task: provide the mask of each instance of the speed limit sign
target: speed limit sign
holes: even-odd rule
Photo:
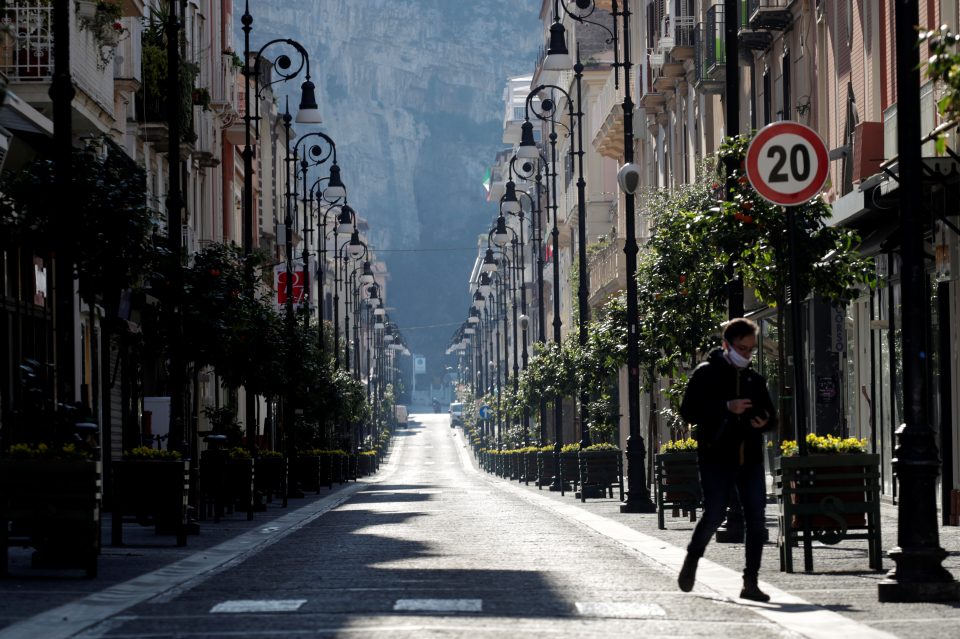
[[[759,131],[748,147],[746,159],[746,170],[749,181],[759,195],[771,203],[784,206],[794,206],[807,202],[820,192],[826,181],[829,166],[826,146],[813,129],[794,122],[779,122],[768,125]]]

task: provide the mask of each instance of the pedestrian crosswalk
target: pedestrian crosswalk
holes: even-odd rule
[[[653,619],[666,617],[666,609],[655,603],[633,602],[574,602],[572,613],[578,616],[597,618],[628,619]],[[484,611],[483,600],[474,598],[400,598],[395,600],[391,610],[397,612],[438,613],[480,613]],[[243,613],[252,614],[296,612],[307,603],[308,599],[279,599],[275,600],[229,600],[218,603],[208,611],[215,614],[230,613]]]

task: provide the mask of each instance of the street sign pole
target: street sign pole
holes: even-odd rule
[[[746,158],[746,172],[750,183],[761,197],[773,204],[784,206],[788,230],[788,261],[790,289],[790,311],[794,375],[793,411],[795,431],[800,455],[806,455],[806,392],[802,329],[803,325],[801,290],[797,265],[797,208],[814,198],[824,186],[828,171],[828,156],[826,147],[816,132],[808,127],[794,122],[778,122],[765,127],[758,132],[748,148]]]
[[[785,207],[788,229],[788,261],[789,265],[791,329],[792,346],[794,365],[794,394],[793,407],[795,430],[800,456],[806,456],[806,395],[804,369],[801,300],[798,293],[800,288],[796,257],[797,253],[797,214],[796,207],[789,206]]]

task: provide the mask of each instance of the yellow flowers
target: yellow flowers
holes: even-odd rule
[[[808,451],[813,454],[840,454],[863,453],[868,451],[868,443],[866,439],[848,438],[841,438],[831,435],[819,436],[810,432],[805,439]],[[781,443],[781,454],[786,457],[795,456],[799,453],[799,447],[797,442],[793,440],[786,440]]]
[[[10,447],[8,453],[10,458],[19,460],[30,459],[53,459],[63,461],[83,460],[91,458],[90,454],[83,450],[79,449],[73,444],[65,444],[61,446],[50,446],[45,443],[41,443],[35,446],[28,444],[15,444]]]
[[[697,450],[697,441],[692,438],[685,439],[668,441],[660,446],[660,453],[679,452],[691,452]]]
[[[181,459],[181,454],[177,451],[173,451],[161,449],[157,449],[147,446],[140,446],[124,452],[124,457],[127,459],[150,460],[156,460],[175,461]]]

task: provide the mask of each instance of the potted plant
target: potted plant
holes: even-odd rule
[[[624,497],[624,491],[622,465],[622,453],[620,448],[610,443],[601,442],[586,447],[579,451],[578,458],[579,469],[580,495],[581,501],[585,501],[588,496],[603,495],[607,492],[613,498],[613,487],[619,486],[621,502]]]
[[[280,451],[268,450],[263,450],[258,453],[256,462],[255,487],[258,494],[264,496],[268,502],[272,503],[274,496],[278,496],[282,498],[284,489],[288,480],[287,475],[288,471],[287,460]]]
[[[682,514],[689,515],[690,521],[696,521],[696,509],[702,507],[702,501],[697,460],[697,441],[689,437],[684,439],[671,440],[664,443],[655,457],[655,489],[659,529],[665,529],[665,513],[669,510],[675,518]]]
[[[579,464],[578,457],[581,445],[577,442],[568,444],[564,445],[561,449],[559,463],[559,469],[561,489],[561,495],[564,494],[567,488],[567,482],[572,482],[572,489],[576,492],[579,482]]]
[[[122,9],[119,3],[105,0],[99,0],[95,5],[91,15],[89,3],[77,7],[78,21],[81,29],[89,30],[98,49],[98,69],[103,70],[112,60],[115,52],[115,48],[121,39],[129,33],[122,21]]]
[[[855,438],[842,438],[831,435],[820,436],[812,433],[805,437],[807,455],[800,456],[798,442],[789,440],[781,443],[782,455],[775,465],[775,482],[779,513],[781,571],[792,572],[792,547],[798,543],[803,542],[805,571],[813,571],[812,542],[816,540],[829,545],[852,539],[868,540],[869,567],[878,570],[882,567],[880,540],[881,528],[879,506],[880,484],[879,455],[868,453],[867,441]]]
[[[552,444],[547,444],[537,448],[537,481],[538,489],[542,489],[543,486],[549,486],[552,482],[553,476],[552,472],[554,467],[553,456],[555,446]]]
[[[123,459],[114,462],[111,466],[113,481],[112,502],[113,512],[111,532],[111,543],[115,546],[123,545],[123,525],[127,520],[143,525],[153,524],[157,535],[175,534],[177,546],[185,546],[188,521],[188,499],[190,480],[189,462],[182,460],[179,452],[142,446],[124,452]]]
[[[254,492],[255,474],[255,462],[250,452],[245,448],[237,446],[228,451],[226,466],[227,504],[228,508],[235,508],[241,511],[246,511],[248,520],[252,520],[255,506]]]
[[[83,569],[87,577],[96,577],[100,550],[101,484],[101,463],[73,444],[41,445],[19,444],[11,446],[6,457],[0,459],[0,568],[0,576],[8,573],[8,546],[34,547],[33,566]]]
[[[359,453],[359,473],[361,476],[370,475],[375,472],[377,451],[373,450],[369,450],[367,451],[363,451]]]

